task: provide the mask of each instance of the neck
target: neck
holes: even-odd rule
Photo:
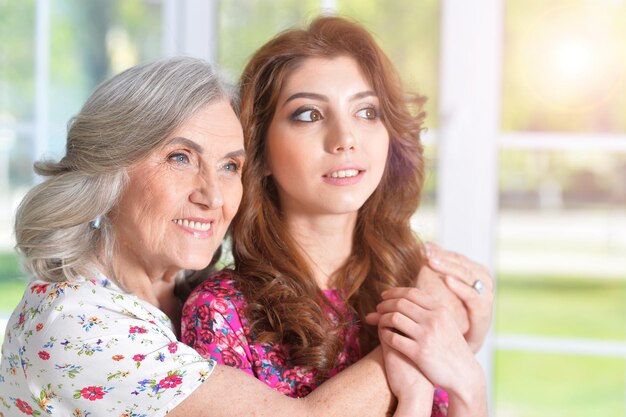
[[[321,289],[328,289],[332,284],[330,279],[340,267],[344,265],[352,250],[352,242],[356,221],[356,213],[347,215],[339,215],[298,218],[287,218],[286,220],[291,234],[304,253],[304,258],[308,263],[316,281]]]
[[[147,302],[155,306],[169,316],[177,331],[181,313],[181,308],[180,303],[174,294],[174,288],[175,282],[181,271],[177,268],[162,270],[151,269],[141,263],[136,257],[128,256],[118,253],[115,257],[116,261],[114,265],[114,279],[121,288]]]

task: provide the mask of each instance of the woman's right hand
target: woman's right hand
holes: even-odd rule
[[[381,342],[403,354],[418,366],[422,373],[433,383],[446,389],[450,397],[449,416],[461,415],[482,417],[487,415],[485,382],[483,372],[449,311],[429,295],[415,288],[394,288],[383,293],[383,301],[378,305],[375,317],[378,323]],[[368,317],[368,322],[372,322],[372,317]]]
[[[432,383],[424,376],[413,362],[404,355],[390,346],[383,341],[381,344],[386,375],[391,390],[397,400],[397,405],[393,417],[418,417],[420,416],[429,417],[431,413],[434,394],[434,388]]]

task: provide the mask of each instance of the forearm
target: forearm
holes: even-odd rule
[[[217,365],[211,376],[207,380],[168,415],[174,417],[200,416],[215,417],[291,417],[295,416],[310,417],[383,417],[389,409],[392,400],[392,396],[387,385],[382,358],[381,349],[377,348],[358,362],[327,381],[306,397],[302,399],[291,398],[271,389],[260,381],[238,370],[227,366]]]
[[[325,382],[303,400],[308,402],[309,416],[385,416],[392,404],[393,398],[388,386],[383,365],[383,361],[381,348],[379,347],[356,363]]]

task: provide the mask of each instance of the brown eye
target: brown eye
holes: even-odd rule
[[[316,109],[306,108],[304,109],[300,109],[295,112],[291,117],[292,120],[307,123],[316,122],[324,119],[320,111]]]
[[[367,107],[360,110],[356,113],[357,116],[365,119],[372,120],[378,118],[378,112],[375,108],[371,107]]]

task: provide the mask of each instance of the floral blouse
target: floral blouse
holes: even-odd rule
[[[326,380],[360,359],[361,355],[358,338],[359,325],[356,316],[348,316],[355,323],[343,334],[344,348],[338,358],[337,366],[322,378],[315,369],[291,365],[287,346],[255,342],[246,315],[247,304],[243,295],[238,289],[230,270],[225,270],[212,276],[192,292],[183,309],[182,326],[182,340],[194,348],[205,358],[214,360],[219,363],[238,368],[264,382],[275,390],[292,397],[301,397],[305,396]],[[446,416],[447,411],[447,395],[445,391],[436,388],[433,406],[432,417]],[[327,290],[323,293],[338,311],[349,314],[336,290]],[[328,311],[331,321],[337,322],[337,318],[332,311]]]
[[[78,417],[93,416],[119,416],[132,417],[163,416],[181,402],[209,376],[214,367],[215,362],[203,358],[195,351],[177,340],[170,319],[153,305],[123,291],[112,282],[101,276],[56,284],[37,280],[29,284],[21,301],[9,320],[6,330],[0,365],[0,416],[41,415],[47,414]]]

